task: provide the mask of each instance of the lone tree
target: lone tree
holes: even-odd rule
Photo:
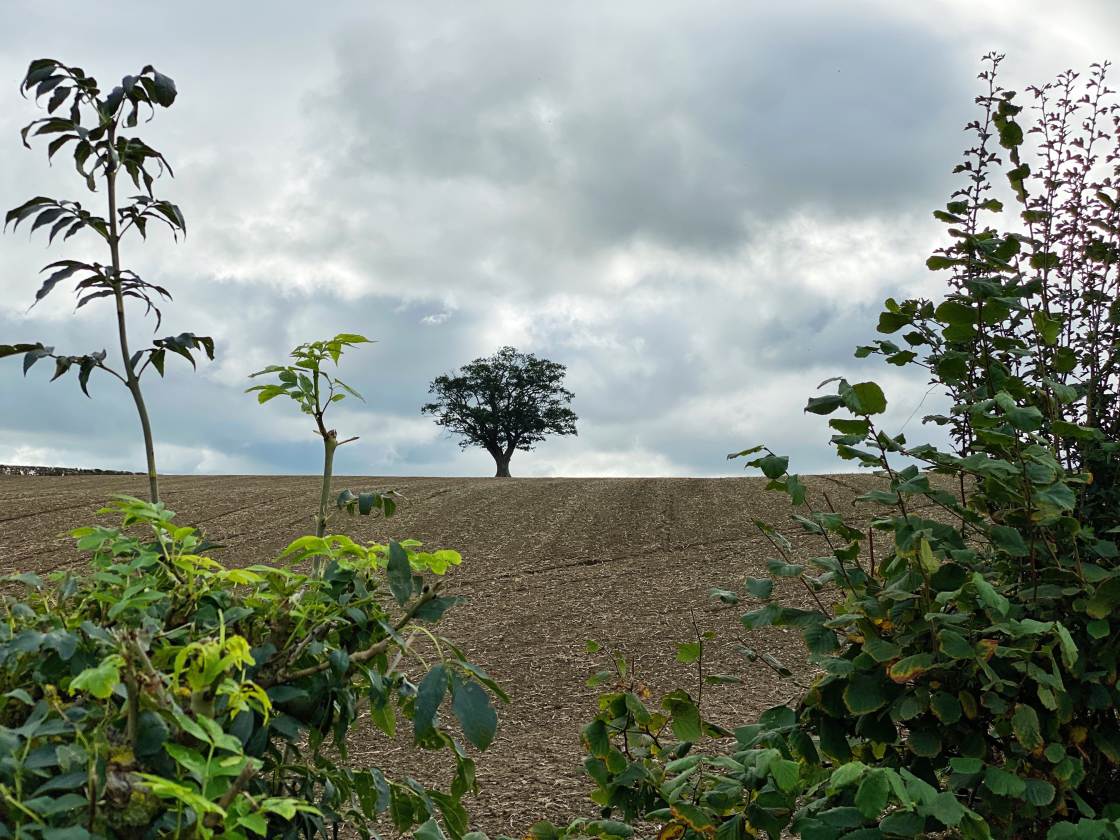
[[[430,384],[429,392],[437,398],[422,407],[422,412],[434,416],[437,424],[461,436],[460,448],[475,446],[483,448],[496,460],[496,477],[510,477],[509,462],[515,450],[528,451],[548,434],[575,435],[577,415],[568,407],[573,394],[561,386],[566,370],[564,365],[519,352],[508,345],[489,358],[479,358],[451,374],[439,376]]]

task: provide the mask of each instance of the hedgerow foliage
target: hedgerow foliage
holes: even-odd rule
[[[913,444],[879,426],[888,401],[877,383],[830,380],[835,392],[810,399],[806,411],[827,416],[839,457],[879,471],[883,484],[860,498],[873,512],[868,531],[814,501],[785,458],[759,446],[743,452],[797,508],[793,519],[826,550],[803,558],[776,529],[759,522],[775,549],[768,578],[747,580],[744,593],[764,603],[741,616],[744,627],[791,626],[803,633],[816,677],[791,707],[779,706],[735,731],[731,750],[697,751],[694,742],[726,733],[699,718],[697,697],[680,688],[651,708],[623,673],[582,735],[604,820],[534,826],[534,837],[630,836],[636,824],[656,824],[660,839],[778,837],[785,831],[816,840],[922,837],[942,832],[969,838],[1092,838],[1120,836],[1120,689],[1120,574],[1117,434],[1120,417],[1120,307],[1116,294],[1120,261],[1120,123],[1100,65],[1083,82],[1073,72],[1030,92],[1030,117],[995,80],[1000,56],[988,56],[973,145],[956,171],[966,180],[938,216],[953,240],[927,263],[950,277],[944,300],[888,300],[878,326],[885,337],[857,350],[857,356],[881,355],[891,365],[920,368],[949,399],[949,413],[924,419],[948,428],[951,445]],[[811,595],[812,608],[785,606],[775,596],[774,578],[796,579]],[[1002,170],[1014,204],[1005,209],[993,179]],[[738,591],[716,590],[724,601],[739,601]]]
[[[475,789],[474,764],[452,731],[436,717],[446,698],[466,740],[484,750],[495,735],[496,717],[488,691],[505,696],[486,674],[428,629],[457,601],[424,579],[461,562],[456,551],[423,552],[415,542],[361,545],[344,536],[303,537],[290,544],[275,564],[228,569],[205,555],[206,546],[194,528],[177,526],[164,506],[122,497],[105,511],[119,515],[120,527],[91,526],[74,531],[79,549],[91,553],[90,566],[80,574],[58,573],[48,582],[30,574],[6,579],[25,593],[3,595],[4,622],[0,624],[0,837],[81,840],[92,838],[322,837],[344,825],[367,838],[380,814],[396,829],[432,839],[462,836],[468,823],[461,796]],[[449,750],[456,766],[448,791],[429,789],[411,779],[391,780],[377,767],[350,769],[346,741],[362,707],[387,737],[406,727],[421,748]],[[396,667],[410,649],[403,632],[418,632],[433,639],[436,656],[422,660],[418,684],[408,677],[417,667]],[[313,558],[321,561],[322,573],[310,576],[299,571]]]

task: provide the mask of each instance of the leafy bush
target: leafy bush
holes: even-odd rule
[[[921,837],[940,832],[971,838],[1120,838],[1120,691],[1117,686],[1120,649],[1120,499],[1116,482],[1120,400],[1120,182],[1120,115],[1105,86],[1106,66],[1095,66],[1083,87],[1074,73],[1031,91],[1038,120],[1024,130],[1013,94],[996,85],[999,56],[988,56],[980,118],[969,125],[976,141],[957,170],[968,180],[937,217],[947,223],[953,243],[930,258],[929,268],[951,273],[945,300],[888,300],[878,326],[882,334],[902,333],[904,347],[885,337],[857,350],[857,356],[881,355],[893,365],[920,367],[950,399],[950,412],[924,418],[949,429],[951,448],[911,443],[877,425],[888,404],[879,384],[832,379],[834,392],[812,398],[805,410],[821,415],[846,414],[829,421],[838,456],[876,470],[883,483],[860,498],[874,512],[867,532],[826,506],[814,506],[804,483],[788,471],[788,459],[759,446],[743,452],[798,509],[793,519],[825,548],[818,556],[800,557],[777,529],[757,523],[776,549],[767,578],[746,580],[745,594],[764,602],[741,617],[744,627],[793,626],[803,634],[816,676],[793,707],[779,706],[734,731],[735,745],[728,751],[693,752],[694,741],[723,733],[700,721],[694,697],[681,689],[666,696],[655,713],[627,686],[601,697],[601,714],[583,733],[596,800],[608,820],[533,827],[534,837],[629,836],[637,819],[658,823],[661,838],[780,836],[787,831],[815,840]],[[1005,233],[983,223],[1004,211],[989,179],[1003,167],[1022,223]],[[797,580],[811,596],[809,609],[781,604],[773,578]],[[1024,159],[1027,136],[1038,139],[1034,169]],[[716,590],[724,601],[739,601],[739,591]]]
[[[205,555],[206,545],[195,529],[177,526],[165,507],[121,496],[106,511],[120,516],[120,527],[91,526],[74,531],[79,549],[92,553],[86,574],[56,573],[49,582],[31,574],[7,578],[9,590],[18,582],[25,595],[3,595],[5,622],[0,625],[0,837],[76,840],[91,837],[313,837],[344,824],[366,838],[383,812],[398,832],[420,826],[417,836],[459,838],[467,828],[462,796],[475,789],[474,764],[454,734],[436,716],[446,697],[467,741],[484,750],[495,734],[496,717],[488,691],[505,698],[500,688],[454,646],[426,629],[457,602],[424,576],[441,575],[461,560],[454,551],[424,552],[415,541],[364,546],[342,536],[304,537],[290,544],[276,563],[229,570]],[[419,746],[450,751],[456,769],[447,791],[426,788],[412,779],[390,780],[377,768],[347,769],[347,738],[364,702],[374,724],[389,737],[407,725]],[[432,638],[437,656],[429,663],[408,649],[401,635],[408,628]],[[396,667],[400,655],[413,656],[424,671],[418,683]],[[307,576],[296,567],[313,557],[322,560],[322,575]]]

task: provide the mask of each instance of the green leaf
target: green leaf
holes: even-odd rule
[[[120,668],[123,664],[123,659],[118,655],[113,654],[107,657],[96,666],[84,670],[71,680],[69,690],[71,694],[81,691],[85,691],[97,698],[103,700],[109,698],[120,683]]]
[[[954,659],[970,659],[975,657],[975,651],[965,638],[955,631],[946,629],[939,632],[939,650],[947,656]]]
[[[897,683],[904,683],[914,679],[929,670],[933,665],[935,661],[933,654],[924,653],[909,656],[902,659],[892,665],[889,670],[890,679]]]
[[[485,750],[493,740],[497,727],[497,715],[485,690],[478,684],[472,681],[466,682],[456,681],[452,689],[453,693],[452,710],[459,722],[467,739],[480,750]]]
[[[964,807],[953,793],[948,791],[943,791],[938,793],[934,801],[923,809],[945,826],[950,827],[958,825],[966,812]]]
[[[989,536],[994,547],[1012,557],[1025,557],[1029,555],[1029,550],[1018,529],[1010,526],[994,525],[989,530]]]
[[[414,619],[433,623],[439,621],[447,610],[464,600],[458,596],[440,596],[427,601],[413,612]]]
[[[780,789],[785,792],[791,792],[797,788],[800,777],[800,766],[798,762],[786,759],[776,759],[769,765],[769,771]]]
[[[158,755],[170,736],[170,731],[167,725],[159,714],[150,710],[142,711],[137,719],[136,756],[143,758]]]
[[[985,772],[984,783],[992,792],[998,795],[1016,798],[1024,798],[1026,787],[1024,780],[1017,775],[996,767],[988,767]]]
[[[697,661],[700,657],[702,652],[702,647],[701,643],[682,643],[677,646],[677,661],[683,664],[690,664]]]
[[[864,715],[875,711],[886,705],[888,699],[885,690],[885,686],[879,675],[872,673],[862,673],[854,676],[843,692],[843,697],[845,704],[853,715]]]
[[[1079,655],[1077,646],[1072,637],[1068,629],[1060,622],[1055,622],[1054,628],[1059,641],[1060,650],[1063,663],[1067,669],[1073,669],[1076,664]]]
[[[992,584],[988,582],[980,572],[974,572],[972,576],[972,583],[976,590],[980,602],[986,607],[1001,617],[1006,616],[1010,606],[1008,599],[996,591]]]
[[[415,736],[418,741],[432,732],[434,728],[437,711],[445,695],[448,683],[448,675],[445,666],[441,663],[433,667],[425,676],[418,687],[414,709],[414,728]]]
[[[415,840],[446,840],[446,837],[435,818],[431,817],[412,833]]]
[[[746,578],[745,587],[748,592],[755,597],[764,600],[771,598],[774,585],[774,580],[767,578],[752,578]]]
[[[1041,733],[1040,723],[1038,715],[1034,708],[1025,704],[1017,704],[1012,717],[1012,726],[1016,739],[1029,751],[1042,747],[1044,743]]]
[[[690,697],[683,691],[678,690],[671,693],[663,699],[662,705],[671,714],[671,727],[675,737],[684,742],[698,742],[703,736],[703,725],[699,710]]]
[[[771,454],[757,460],[757,465],[768,479],[777,479],[787,471],[789,459],[787,456],[779,456]]]
[[[1025,799],[1033,805],[1041,807],[1048,805],[1054,800],[1056,793],[1054,786],[1045,780],[1033,778],[1025,779],[1025,788],[1024,795]]]
[[[890,836],[905,837],[926,837],[925,826],[926,822],[924,817],[913,811],[904,811],[898,810],[887,815],[879,822],[879,827],[883,834]]]
[[[834,790],[838,790],[850,785],[861,779],[868,768],[862,761],[853,761],[844,764],[836,768],[832,773],[829,782],[829,787]]]
[[[908,747],[915,755],[926,758],[931,758],[940,754],[942,747],[941,737],[938,731],[934,729],[916,729],[910,731],[907,740]]]
[[[883,413],[887,406],[887,401],[881,388],[877,383],[868,381],[852,385],[850,390],[844,397],[844,403],[853,413],[862,416],[868,416]]]
[[[951,726],[959,721],[962,715],[962,706],[957,697],[945,691],[938,691],[931,697],[930,706],[931,710],[941,723],[947,726]]]
[[[839,395],[826,395],[826,396],[810,398],[804,410],[806,412],[822,415],[826,415],[832,413],[843,405],[843,401]]]
[[[1091,618],[1102,619],[1110,615],[1113,610],[1120,601],[1120,577],[1113,577],[1106,580],[1101,584],[1090,598],[1085,607],[1086,612]]]
[[[955,757],[950,759],[950,765],[954,772],[960,773],[966,775],[975,775],[980,773],[984,769],[984,764],[982,760],[978,758],[960,757]]]
[[[890,789],[887,773],[883,770],[878,768],[870,771],[864,776],[855,794],[854,803],[865,819],[872,820],[878,818],[886,806]]]
[[[412,569],[406,552],[397,541],[391,540],[389,544],[389,555],[386,570],[391,592],[398,604],[403,606],[409,599],[412,593]]]
[[[1108,621],[1102,619],[1099,619],[1088,622],[1086,626],[1086,630],[1091,637],[1098,640],[1106,637],[1111,634],[1111,628]]]

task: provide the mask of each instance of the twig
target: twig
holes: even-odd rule
[[[253,761],[249,760],[229,787],[216,803],[223,813],[209,812],[203,822],[206,827],[212,828],[217,825],[233,801],[249,782],[255,774],[256,770]]]
[[[283,673],[271,679],[257,681],[262,688],[267,688],[274,685],[288,682],[317,674],[328,669],[331,664],[327,661],[323,661],[313,665],[296,671]],[[399,631],[408,624],[419,609],[437,596],[441,582],[437,582],[413,604],[408,609],[393,627],[394,631]],[[389,648],[393,641],[392,636],[388,636],[379,642],[361,651],[350,655],[350,663],[362,663],[386,652]]]

